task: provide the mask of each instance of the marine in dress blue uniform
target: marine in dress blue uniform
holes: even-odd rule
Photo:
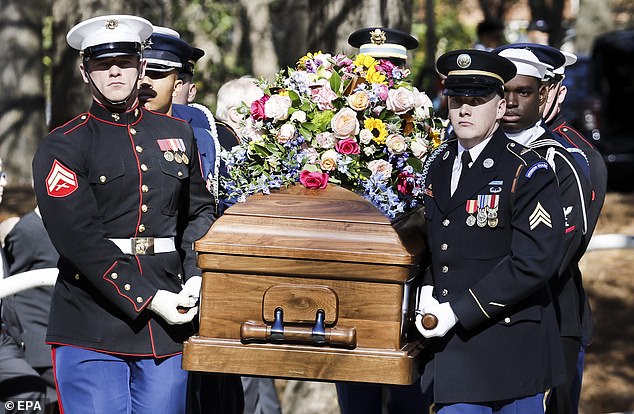
[[[90,110],[51,132],[40,144],[33,161],[34,187],[43,220],[52,241],[60,255],[58,280],[53,294],[47,340],[53,346],[57,386],[63,412],[161,412],[184,413],[187,372],[180,368],[182,342],[194,332],[191,321],[196,313],[195,300],[182,292],[187,281],[200,276],[192,244],[207,232],[214,218],[214,206],[204,186],[192,130],[186,122],[142,109],[138,104],[136,80],[125,83],[124,68],[139,77],[143,74],[142,43],[152,32],[152,26],[147,20],[133,16],[101,16],[79,23],[66,34],[70,46],[81,51],[84,78],[91,86],[93,101]],[[129,94],[124,98],[115,100],[107,96],[117,96],[112,90]],[[109,85],[103,79],[114,83],[113,89],[103,92]],[[107,70],[107,77],[90,69]]]
[[[428,170],[424,183],[425,218],[432,266],[426,274],[418,308],[417,326],[423,335],[430,339],[426,349],[428,355],[421,381],[423,391],[431,386],[438,413],[534,413],[543,412],[543,393],[563,380],[563,370],[556,318],[549,286],[550,279],[557,274],[564,230],[564,222],[555,176],[549,164],[533,151],[508,139],[498,125],[504,112],[503,83],[515,76],[515,67],[507,60],[485,51],[463,50],[446,53],[437,60],[437,70],[446,77],[444,93],[449,96],[450,117],[458,139],[444,143],[426,159]],[[439,323],[432,329],[423,328],[420,317],[425,313],[436,315]],[[469,116],[478,106],[496,104],[494,113],[479,112],[479,116]]]

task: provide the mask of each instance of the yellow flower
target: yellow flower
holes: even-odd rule
[[[319,51],[314,53],[310,52],[306,55],[300,58],[298,62],[298,65],[300,65],[303,67],[305,67],[305,63],[306,61],[314,59],[315,56],[322,54],[321,50]]]
[[[386,76],[380,72],[376,71],[377,70],[373,66],[368,69],[368,70],[365,76],[366,80],[372,84],[387,84],[386,80]]]
[[[376,62],[376,59],[368,55],[362,54],[358,54],[360,55],[357,55],[353,65],[368,68],[373,67]]]
[[[378,144],[384,144],[387,136],[388,135],[386,127],[383,121],[379,119],[375,118],[369,118],[364,121],[364,128],[371,131],[374,137],[372,140]]]
[[[430,137],[432,142],[432,146],[434,149],[438,147],[441,144],[442,140],[442,130],[438,130],[438,129],[433,128],[429,131],[429,135]]]

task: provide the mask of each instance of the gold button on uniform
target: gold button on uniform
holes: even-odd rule
[[[182,171],[178,171],[177,175],[180,177],[183,175]]]
[[[448,295],[448,293],[449,293],[447,289],[443,289],[441,293],[441,294],[443,297]]]
[[[441,270],[442,272],[443,273],[447,273],[449,269],[448,266],[443,266]]]
[[[132,288],[131,287],[129,284],[125,284],[124,287],[125,290],[128,291]]]
[[[445,243],[444,242],[441,246],[441,250],[446,251],[448,249],[448,245]]]
[[[511,319],[508,317],[507,316],[504,320],[504,322],[508,324],[509,323],[511,322]]]
[[[146,164],[141,164],[140,169],[141,167],[141,170],[145,172],[148,171],[148,168]]]
[[[450,223],[450,220],[449,219],[445,219],[446,220],[443,220],[442,224],[444,225],[442,226],[448,227]]]
[[[142,184],[141,190],[142,188],[142,192],[147,193],[149,191],[149,187],[148,186],[144,184],[143,186]]]
[[[143,298],[139,296],[139,297],[136,298],[136,300],[138,303],[142,303],[143,302]]]
[[[145,204],[144,203],[141,207],[141,211],[144,213],[148,211],[148,206]]]
[[[133,128],[130,128],[130,132],[132,135],[136,135],[137,131]]]
[[[112,273],[111,276],[112,279],[116,279],[118,278],[118,274],[115,272],[116,273]]]
[[[142,224],[140,224],[138,228],[139,232],[144,232],[146,229],[144,225]]]
[[[77,281],[78,280],[80,279],[80,275],[79,274],[75,274],[74,277]]]
[[[143,149],[141,146],[137,145],[136,147],[136,151],[139,153],[140,153],[144,150]]]
[[[101,183],[105,183],[107,179],[107,177],[103,175],[102,174],[99,178],[99,180]]]

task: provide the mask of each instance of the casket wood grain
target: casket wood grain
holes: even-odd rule
[[[199,266],[203,271],[203,283],[200,303],[200,333],[185,342],[183,365],[188,370],[328,381],[354,381],[393,384],[410,384],[419,376],[417,360],[422,350],[420,337],[413,326],[413,287],[426,253],[422,230],[422,212],[414,212],[392,224],[370,203],[355,193],[330,184],[326,190],[310,190],[296,186],[266,195],[255,195],[231,207],[214,224],[206,236],[195,243]]]

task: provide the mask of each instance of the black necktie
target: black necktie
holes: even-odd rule
[[[472,159],[468,150],[464,150],[461,156],[461,162],[463,166],[464,167],[469,168],[469,165],[472,161]]]

